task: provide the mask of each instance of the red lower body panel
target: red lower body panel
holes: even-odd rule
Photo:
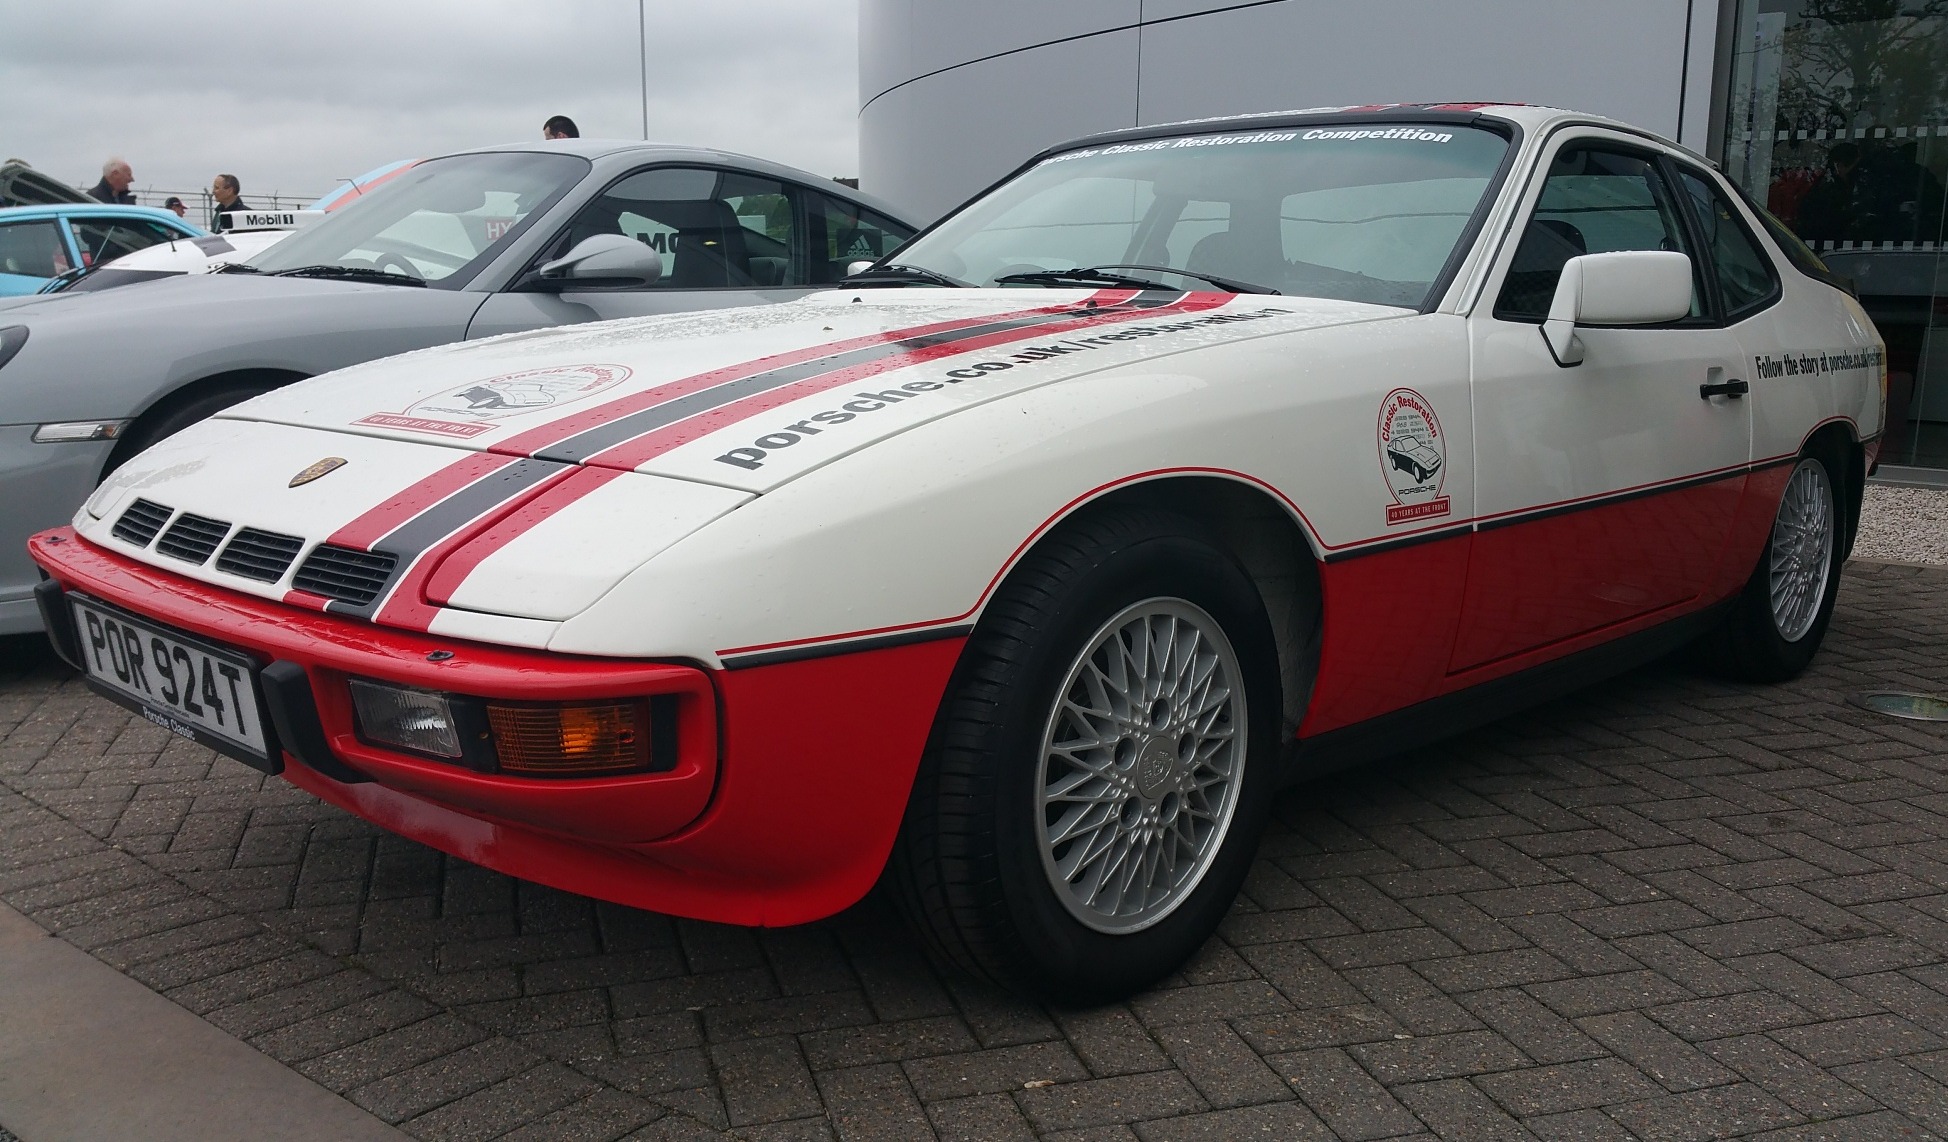
[[[1763,548],[1791,467],[1777,466],[1710,484],[1451,537],[1322,565],[1324,632],[1317,683],[1298,736],[1307,738],[1540,665],[1716,604],[1742,590]],[[1682,525],[1674,536],[1655,531],[1674,522]]]
[[[507,874],[621,904],[712,921],[757,925],[799,924],[833,914],[860,899],[876,880],[890,851],[932,721],[963,640],[957,638],[730,671],[708,671],[677,664],[567,656],[460,642],[314,613],[213,588],[107,553],[61,529],[30,540],[33,557],[62,585],[202,637],[305,667],[327,738],[335,754],[374,779],[370,783],[342,784],[285,755],[287,779],[320,797],[401,835]],[[368,746],[354,734],[344,680],[349,674],[490,698],[549,700],[663,694],[679,697],[679,763],[668,773],[548,781],[486,774]],[[444,661],[427,660],[435,650],[454,652]]]
[[[1725,548],[1728,530],[1740,504],[1746,479],[1742,472],[1710,483],[1480,530],[1473,537],[1461,623],[1449,668],[1457,673],[1695,599],[1704,589]]]

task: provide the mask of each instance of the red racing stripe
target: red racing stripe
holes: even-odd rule
[[[373,622],[413,630],[427,630],[438,610],[424,599],[426,582],[448,556],[503,521],[517,514],[526,506],[584,469],[565,465],[561,471],[550,476],[454,531],[427,549],[407,567],[373,616]]]
[[[577,467],[562,479],[543,485],[521,502],[519,506],[433,567],[425,580],[424,599],[436,605],[446,605],[461,584],[481,562],[513,540],[564,508],[625,473],[616,469]]]
[[[337,545],[366,550],[397,527],[475,481],[496,472],[513,461],[609,421],[686,394],[774,368],[911,337],[932,335],[993,322],[1060,312],[1089,304],[1118,304],[1138,295],[1132,290],[1097,291],[1083,302],[1015,311],[933,323],[819,345],[725,367],[674,381],[579,411],[521,433],[482,452],[472,453],[414,484],[345,525],[326,540]]]

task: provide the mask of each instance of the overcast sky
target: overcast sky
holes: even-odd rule
[[[642,137],[637,0],[356,0],[188,5],[142,0],[0,0],[1,158],[17,157],[84,189],[96,182],[104,158],[120,154],[133,165],[136,189],[203,189],[219,170],[239,175],[246,200],[275,191],[314,196],[383,163],[480,145],[539,138],[541,122],[557,112],[575,118],[584,137]],[[829,176],[856,174],[856,0],[647,0],[649,135],[654,140],[713,146],[771,158]]]

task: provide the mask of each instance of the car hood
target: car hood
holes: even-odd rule
[[[827,292],[779,305],[610,322],[521,333],[371,362],[286,388],[232,408],[221,416],[699,481],[757,494],[912,427],[1037,386],[1210,345],[1272,333],[1403,316],[1399,308],[1320,299],[1155,291],[905,289]]]
[[[402,627],[518,645],[546,646],[554,631],[659,552],[787,480],[918,425],[1034,387],[1255,335],[1399,317],[1399,308],[1261,295],[945,290],[830,292],[783,305],[555,329],[428,349],[314,378],[234,407],[135,457],[104,484],[74,521],[84,536],[138,560],[232,589]],[[306,567],[348,553],[377,555],[385,566],[374,594],[346,596]]]
[[[322,298],[371,294],[394,297],[407,294],[449,294],[453,291],[316,278],[290,278],[238,273],[159,279],[119,293],[113,298],[92,298],[84,291],[29,296],[25,305],[13,307],[16,314],[42,320],[86,320],[111,311],[119,320],[151,313],[180,322],[191,314],[210,312],[213,308],[270,303],[311,304]],[[191,249],[198,240],[183,239],[174,244],[180,249]]]
[[[478,292],[300,278],[274,278],[227,274],[178,274],[101,290],[83,289],[30,297],[0,311],[0,326],[25,325],[31,334],[17,355],[0,369],[0,424],[123,418],[185,383],[219,374],[256,370],[311,376],[373,358],[463,338],[471,317],[488,295]]]

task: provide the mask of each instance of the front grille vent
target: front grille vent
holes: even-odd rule
[[[240,529],[225,547],[216,562],[216,570],[263,582],[276,582],[290,565],[303,545],[303,538],[246,527]]]
[[[125,510],[110,530],[113,536],[137,547],[147,547],[172,514],[172,509],[145,499],[138,499]]]
[[[230,523],[184,512],[177,517],[157,543],[156,549],[159,553],[199,565],[205,562],[223,539],[230,527]]]
[[[361,607],[380,596],[396,564],[397,556],[391,553],[362,551],[333,545],[319,545],[301,564],[293,580],[294,588]]]

